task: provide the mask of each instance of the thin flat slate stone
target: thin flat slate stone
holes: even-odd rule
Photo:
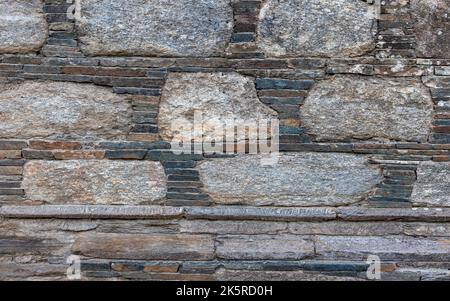
[[[337,215],[339,219],[350,221],[419,221],[442,222],[446,222],[450,221],[450,208],[425,208],[421,207],[413,208],[376,208],[354,207],[342,207],[337,209]]]
[[[446,238],[422,238],[403,236],[341,236],[322,236],[320,235],[315,237],[315,250],[318,259],[347,260],[366,260],[368,255],[375,255],[379,256],[381,260],[410,260],[433,261],[448,261],[450,258],[450,241]]]
[[[334,208],[293,208],[259,207],[234,207],[218,206],[216,207],[190,207],[186,208],[186,219],[193,219],[224,220],[251,220],[274,221],[321,221],[332,220],[336,218],[336,213]]]
[[[284,235],[233,235],[219,236],[217,239],[218,243],[216,252],[218,258],[229,259],[233,260],[234,259],[261,260],[266,259],[286,259],[297,260],[311,257],[314,253],[314,243],[309,237],[305,236],[282,234]]]
[[[79,236],[74,243],[72,247],[72,253],[82,255],[88,257],[108,259],[158,260],[209,260],[213,259],[214,253],[214,241],[210,235],[156,234],[110,234],[96,233],[94,234],[84,234]]]
[[[54,205],[43,205],[41,206],[4,206],[0,208],[0,217],[11,218],[25,218],[29,219],[38,218],[76,219],[162,219],[181,218],[185,210],[180,207],[158,206],[115,206],[93,205],[64,205],[60,206]]]

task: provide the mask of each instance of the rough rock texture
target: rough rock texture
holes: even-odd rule
[[[88,257],[117,259],[128,258],[138,260],[174,260],[182,258],[185,260],[205,260],[212,259],[214,250],[214,243],[212,237],[207,235],[165,235],[157,234],[151,235],[129,234],[105,234],[91,235],[81,235],[74,243],[72,250],[75,254],[80,254]]]
[[[134,204],[155,201],[164,197],[166,192],[166,177],[160,162],[135,162],[91,160],[70,161],[32,161],[27,163],[24,168],[24,179],[22,185],[28,198],[32,200],[47,202],[53,204]]]
[[[231,204],[235,203],[257,205],[300,206],[335,205],[353,203],[363,199],[380,181],[380,172],[378,168],[369,166],[365,157],[353,155],[329,153],[325,154],[315,153],[300,153],[296,154],[280,154],[279,163],[272,166],[262,166],[260,156],[248,156],[242,155],[234,158],[216,159],[200,163],[198,167],[201,178],[205,186],[204,190],[208,192],[216,203]]]
[[[301,118],[308,134],[314,135],[318,141],[343,141],[355,139],[371,139],[427,142],[430,131],[433,113],[433,105],[429,90],[423,84],[416,80],[398,79],[364,78],[349,76],[337,76],[331,79],[320,82],[311,91],[301,109]]]
[[[104,0],[82,0],[80,17],[76,22],[82,49],[86,54],[93,55],[152,55],[175,56],[221,56],[231,36],[233,27],[233,13],[229,0],[205,0],[199,1],[185,0],[181,1],[163,0],[134,0],[126,1]]]
[[[274,236],[266,235],[244,236],[219,236],[218,241],[217,254],[219,258],[228,259],[301,259],[314,254],[314,245],[312,241],[302,236],[288,235],[280,235]]]
[[[430,206],[437,206],[450,207],[450,163],[433,163],[427,162],[419,165],[417,172],[417,182],[415,183],[412,195],[412,200],[415,204]]]
[[[24,53],[38,51],[42,47],[46,40],[47,36],[47,23],[42,9],[44,0],[2,0],[0,3],[0,53]]]
[[[340,259],[365,260],[368,255],[375,255],[379,256],[381,260],[392,260],[409,258],[414,260],[448,260],[450,257],[450,244],[448,239],[433,239],[396,236],[375,237],[375,236],[360,237],[338,236],[318,236],[316,240],[316,251],[320,256],[320,258]]]
[[[0,138],[26,139],[31,138],[59,138],[64,137],[87,138],[120,138],[125,137],[129,130],[130,117],[128,111],[130,106],[125,98],[114,94],[110,89],[92,85],[72,83],[27,81],[22,83],[0,84]]]
[[[417,44],[416,53],[418,57],[435,58],[450,58],[450,2],[447,0],[411,0],[411,11],[416,22],[415,27],[416,40]]]
[[[184,141],[189,140],[194,124],[194,111],[201,113],[203,132],[195,131],[194,135],[202,142],[202,133],[204,142],[223,138],[223,132],[222,127],[229,130],[233,130],[235,125],[244,125],[264,119],[268,120],[276,118],[276,112],[272,110],[259,101],[253,79],[234,73],[171,73],[163,90],[158,121],[161,135],[165,139],[170,140],[175,137]],[[239,140],[246,137],[242,135],[238,135]]]
[[[362,1],[334,0],[288,0],[284,1],[274,0],[267,0],[260,13],[258,31],[258,46],[269,56],[290,56],[294,55],[311,56],[354,56],[361,55],[374,48],[374,38],[376,30],[375,8]]]

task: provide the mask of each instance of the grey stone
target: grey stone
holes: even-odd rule
[[[0,3],[0,53],[25,53],[39,51],[45,42],[47,37],[48,29],[44,14],[42,9],[44,4],[42,0],[2,0]]]
[[[18,264],[10,262],[8,263],[0,263],[0,270],[2,271],[0,274],[0,281],[23,280],[29,280],[52,281],[60,281],[67,280],[66,272],[67,272],[68,265],[60,264],[34,263],[36,264]]]
[[[186,218],[191,219],[227,220],[252,220],[275,221],[318,221],[331,220],[336,218],[336,214],[334,208],[297,208],[251,207],[236,207],[217,206],[213,207],[190,207],[186,209]]]
[[[131,205],[160,200],[165,196],[167,190],[166,183],[166,177],[162,165],[158,162],[147,161],[143,162],[134,161],[134,162],[102,160],[69,160],[65,161],[29,161],[24,168],[24,177],[22,185],[28,200],[42,201],[52,204],[120,204]]]
[[[180,232],[193,233],[218,234],[274,234],[287,229],[287,223],[279,222],[250,221],[218,221],[196,220],[180,220]]]
[[[183,214],[183,208],[163,206],[116,206],[94,205],[43,205],[41,206],[2,206],[0,209],[0,217],[19,218],[47,218],[70,219],[78,219],[82,218],[87,219],[161,219],[180,218]]]
[[[329,275],[322,273],[313,272],[295,271],[248,271],[242,270],[220,269],[215,275],[215,279],[219,281],[363,281],[360,279],[355,277],[349,276],[345,276]]]
[[[51,256],[58,252],[62,248],[64,247],[64,244],[55,239],[50,239],[38,238],[31,236],[9,236],[5,237],[1,236],[0,239],[0,255],[8,254],[16,256],[32,255],[37,256]]]
[[[0,125],[0,138],[22,138],[26,139],[33,138],[51,138],[68,137],[88,139],[97,138],[125,138],[129,130],[129,125],[131,118],[128,111],[130,106],[125,98],[114,94],[110,89],[93,85],[62,82],[43,82],[27,81],[22,83],[0,84],[0,113],[2,117]]]
[[[396,79],[366,78],[351,76],[337,76],[331,79],[320,82],[311,91],[301,109],[301,119],[307,133],[313,135],[319,141],[344,141],[354,139],[370,139],[426,142],[430,133],[433,111],[433,105],[429,89],[424,86],[420,81],[412,79]]]
[[[229,0],[177,1],[163,0],[131,0],[123,2],[118,2],[114,0],[83,0],[81,4],[80,18],[76,18],[76,25],[82,51],[89,55],[137,55],[148,56],[152,55],[171,56],[222,56],[231,37],[233,29],[233,13]]]
[[[353,207],[342,207],[337,210],[337,214],[339,219],[351,221],[421,221],[428,222],[432,221],[439,222],[445,222],[450,221],[450,210],[447,208],[375,208]]]
[[[284,56],[356,56],[361,55],[375,48],[374,38],[376,33],[376,8],[362,1],[332,0],[289,0],[283,1],[267,0],[260,11],[257,42],[260,49],[268,55],[277,57]]]
[[[288,224],[288,232],[297,235],[338,235],[361,236],[366,236],[370,235],[374,236],[395,235],[403,234],[403,228],[401,223],[375,222],[355,222],[333,221],[328,222],[294,222]]]
[[[234,158],[216,159],[199,163],[198,167],[204,187],[204,191],[208,193],[215,202],[221,204],[232,204],[290,206],[316,206],[350,204],[363,200],[367,194],[381,181],[379,169],[375,166],[370,166],[365,157],[355,155],[332,153],[298,153],[294,154],[281,154],[277,164],[268,166],[261,165],[261,155],[240,155]],[[333,215],[329,210],[328,214]]]
[[[411,10],[412,16],[415,22],[415,31],[417,47],[416,52],[418,57],[433,58],[450,58],[450,3],[446,0],[436,0],[432,1],[426,0],[411,0]]]
[[[242,235],[240,236],[229,235],[217,237],[216,253],[218,258],[227,259],[246,259],[250,260],[259,259],[303,259],[314,255],[314,246],[313,241],[306,236],[305,237],[293,235]]]
[[[412,202],[418,205],[450,207],[450,163],[442,163],[422,162],[417,169],[417,180],[415,184],[411,198]]]
[[[136,234],[159,233],[174,233],[179,232],[179,227],[177,217],[173,217],[176,219],[168,219],[162,220],[158,219],[134,220],[127,219],[121,220],[102,220],[99,224],[96,230],[103,233],[119,233]]]
[[[222,128],[234,131],[234,126],[255,123],[262,119],[270,120],[276,118],[277,113],[259,101],[253,79],[234,73],[170,73],[162,94],[158,123],[161,137],[169,141],[173,138],[184,141],[191,141],[191,132],[194,127],[194,113],[198,112],[202,119],[195,122],[202,125],[202,129],[195,129],[193,136],[199,141],[211,141],[215,139],[222,141],[224,133]],[[242,140],[245,136],[238,134],[238,139]]]
[[[415,260],[448,261],[450,257],[450,243],[448,239],[444,238],[422,238],[387,235],[383,237],[375,236],[317,236],[315,239],[315,245],[318,258],[323,259],[327,259],[366,260],[368,255],[376,255],[380,257],[381,261],[390,260]]]
[[[210,260],[213,258],[214,244],[212,237],[207,235],[157,234],[105,234],[97,233],[95,234],[81,234],[76,240],[72,247],[72,252],[88,257],[112,259],[156,260]]]
[[[33,220],[31,219],[23,219],[9,218],[0,221],[0,225],[2,229],[2,234],[10,236],[17,235],[22,236],[45,237],[50,236],[50,233],[63,232],[81,232],[93,230],[97,228],[98,222],[87,220],[76,220],[44,219]]]

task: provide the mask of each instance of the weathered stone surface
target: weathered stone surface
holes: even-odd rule
[[[24,280],[55,281],[63,281],[68,279],[66,274],[68,266],[63,264],[56,265],[44,263],[34,264],[20,264],[9,262],[11,263],[0,263],[0,281]]]
[[[2,0],[0,3],[0,53],[24,53],[38,51],[42,47],[46,40],[47,36],[47,23],[42,9],[43,7],[43,0]]]
[[[103,233],[118,233],[137,234],[160,233],[179,233],[179,228],[178,219],[154,219],[138,220],[124,219],[119,220],[102,220],[98,226],[97,231]]]
[[[152,55],[175,56],[218,56],[222,55],[231,36],[233,27],[233,13],[229,0],[180,1],[162,0],[131,0],[123,2],[118,2],[114,0],[83,0],[81,4],[80,18],[75,19],[83,52],[90,55]]]
[[[216,249],[216,253],[219,258],[228,259],[303,259],[303,258],[314,255],[314,245],[311,239],[306,237],[291,235],[250,235],[237,236],[230,235],[226,236],[220,236],[217,238],[218,244]]]
[[[269,56],[291,56],[295,55],[308,56],[356,56],[361,55],[374,48],[374,38],[376,30],[375,7],[361,1],[333,0],[289,0],[285,1],[269,0],[262,7],[259,18],[260,22],[258,28],[258,46]]]
[[[82,234],[76,240],[72,248],[72,252],[89,257],[111,259],[157,260],[209,260],[213,258],[214,244],[212,237],[207,235],[196,235],[132,234],[100,234]]]
[[[337,210],[337,214],[339,219],[351,221],[420,221],[429,222],[433,221],[438,222],[446,222],[450,221],[450,210],[447,208],[378,208],[351,207],[342,207]]]
[[[420,164],[417,170],[417,180],[414,187],[411,199],[412,199],[413,203],[423,205],[449,207],[450,205],[450,164],[446,163],[439,163],[425,162]]]
[[[365,157],[353,155],[330,153],[299,153],[295,154],[280,154],[278,163],[272,166],[262,166],[260,155],[241,155],[234,158],[215,159],[199,163],[198,168],[200,172],[200,176],[205,186],[204,189],[216,203],[227,204],[271,205],[284,206],[313,206],[347,204],[356,202],[363,199],[380,181],[380,172],[377,167],[368,165]]]
[[[323,221],[337,218],[334,208],[297,208],[251,207],[237,207],[215,206],[213,207],[192,207],[186,208],[186,218],[191,219],[227,220],[257,220],[280,221]]]
[[[28,219],[4,218],[0,223],[3,235],[14,236],[12,235],[22,236],[47,237],[51,236],[51,233],[60,232],[81,232],[93,230],[97,228],[98,222],[87,220],[71,220],[49,219],[40,219],[36,220]]]
[[[219,281],[362,281],[362,279],[350,276],[329,275],[322,273],[307,272],[301,271],[253,271],[237,270],[221,269],[216,272],[215,279]]]
[[[274,234],[287,229],[287,223],[279,222],[250,221],[217,221],[195,220],[181,220],[180,225],[180,231],[189,233],[222,234],[224,235],[229,234]]]
[[[418,222],[407,222],[383,221],[361,222],[329,221],[331,222],[320,222],[316,223],[306,222],[300,222],[288,223],[288,232],[297,235],[334,235],[357,236],[375,236],[398,235],[419,236],[430,237],[434,236],[441,237],[450,237],[450,224],[446,223]]]
[[[168,78],[162,94],[162,98],[158,118],[158,122],[161,135],[165,140],[170,140],[174,137],[184,141],[190,141],[191,132],[194,127],[194,113],[198,112],[203,120],[195,121],[202,125],[202,129],[196,129],[193,136],[200,141],[210,141],[217,138],[222,141],[224,133],[221,127],[234,131],[234,126],[243,125],[264,119],[268,120],[276,118],[276,112],[267,107],[258,99],[253,79],[234,73],[171,73]],[[239,135],[239,139],[246,138]]]
[[[159,200],[166,195],[166,177],[162,165],[158,162],[147,161],[143,162],[132,162],[101,160],[83,160],[77,161],[69,160],[67,161],[29,161],[24,168],[24,177],[22,185],[28,199],[47,202],[51,204],[126,204],[130,205]]]
[[[184,209],[179,207],[157,206],[116,206],[94,205],[44,205],[40,206],[4,206],[0,208],[0,217],[21,218],[48,218],[71,219],[79,219],[81,218],[90,219],[161,219],[180,218],[183,214]]]
[[[64,244],[56,239],[52,238],[47,239],[34,237],[32,234],[28,236],[0,236],[0,255],[4,255],[6,254],[16,256],[24,256],[28,255],[33,256],[54,256],[59,253],[60,249],[64,248]]]
[[[288,224],[288,232],[297,235],[338,235],[361,236],[395,235],[404,234],[402,224],[398,223],[360,222],[329,221],[331,222],[320,222],[316,223],[304,222],[296,222]]]
[[[344,141],[354,139],[369,139],[411,141],[426,142],[431,129],[433,106],[429,90],[419,80],[400,79],[364,78],[349,76],[337,76],[331,79],[320,82],[311,91],[301,109],[301,118],[307,133],[315,136],[318,141]]]
[[[411,0],[411,10],[415,23],[415,30],[417,46],[416,53],[418,57],[435,58],[450,58],[450,3],[446,0],[436,0],[432,1],[426,0]]]
[[[0,91],[0,138],[57,138],[61,137],[90,138],[124,138],[129,130],[130,117],[128,111],[130,106],[126,99],[113,93],[110,89],[92,85],[62,82],[43,82],[27,81],[22,83],[2,84]]]
[[[381,260],[416,260],[445,261],[450,259],[450,241],[445,238],[440,239],[418,238],[414,237],[392,236],[379,237],[375,236],[317,236],[315,240],[316,251],[320,258],[359,260],[366,260],[368,255],[375,255],[379,256]]]

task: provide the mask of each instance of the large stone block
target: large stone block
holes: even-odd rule
[[[450,2],[447,0],[411,0],[411,10],[415,23],[415,30],[417,46],[416,51],[417,57],[436,58],[450,58]]]
[[[301,118],[307,133],[315,136],[318,141],[342,141],[368,139],[426,142],[430,133],[433,113],[433,105],[429,89],[418,80],[402,79],[365,78],[349,76],[338,76],[319,83],[313,88],[301,109]]]
[[[284,206],[310,206],[350,204],[361,200],[381,181],[379,168],[368,164],[365,157],[345,154],[327,153],[299,153],[295,154],[281,154],[278,163],[272,166],[262,166],[260,155],[243,155],[231,158],[214,159],[200,163],[198,167],[202,181],[205,185],[204,189],[216,203],[227,204],[269,205]]]
[[[132,162],[99,160],[75,161],[69,160],[67,161],[29,161],[24,168],[24,177],[22,185],[28,199],[46,202],[52,204],[139,204],[145,202],[153,202],[166,196],[166,177],[162,165],[158,162]]]
[[[131,118],[128,111],[130,107],[126,99],[113,93],[110,89],[86,84],[55,82],[43,82],[27,81],[22,83],[0,84],[0,138],[28,139],[33,138],[59,138],[64,137],[89,139],[106,138],[124,138],[128,132]]]
[[[415,204],[433,206],[441,206],[446,207],[450,206],[450,164],[446,163],[437,163],[426,162],[420,164],[417,170],[417,180],[414,187],[411,199]]]
[[[1,0],[0,5],[0,53],[23,53],[39,51],[45,42],[47,37],[47,23],[43,11],[43,0]]]
[[[236,236],[231,235],[227,236],[219,236],[217,239],[218,243],[216,252],[218,257],[226,259],[248,259],[252,260],[257,259],[303,259],[303,258],[314,255],[314,245],[312,239],[306,237],[291,235],[250,235]]]
[[[267,0],[262,8],[259,16],[260,22],[258,28],[258,46],[269,56],[293,56],[297,55],[306,56],[355,56],[364,54],[374,48],[374,37],[376,33],[376,8],[362,1],[334,0],[288,0],[284,1],[274,0]]]
[[[366,260],[368,255],[375,255],[379,256],[381,260],[413,260],[448,261],[450,257],[450,244],[447,238],[438,239],[420,238],[401,236],[387,236],[382,237],[374,236],[318,236],[315,241],[316,251],[320,259],[329,259],[362,260]]]
[[[199,113],[202,120],[195,120],[202,127],[194,132],[194,136],[201,141],[210,141],[214,139],[223,139],[223,132],[220,127],[234,131],[234,126],[247,124],[264,119],[268,120],[276,118],[276,112],[272,110],[259,101],[253,79],[234,73],[170,73],[163,91],[158,120],[161,136],[165,139],[170,140],[175,137],[187,141],[191,136],[191,132],[194,127],[194,112]],[[245,138],[239,135],[240,139]]]
[[[181,1],[163,0],[130,0],[126,1],[104,0],[82,0],[80,15],[76,20],[82,51],[90,55],[148,55],[173,56],[191,56],[195,57],[208,56],[221,56],[225,49],[231,36],[233,28],[233,13],[229,0],[204,0],[200,1],[186,0]]]
[[[214,242],[211,236],[207,235],[180,235],[166,234],[87,234],[79,236],[72,247],[72,252],[89,257],[99,258],[118,259],[151,260],[209,260],[213,258],[214,246]]]

